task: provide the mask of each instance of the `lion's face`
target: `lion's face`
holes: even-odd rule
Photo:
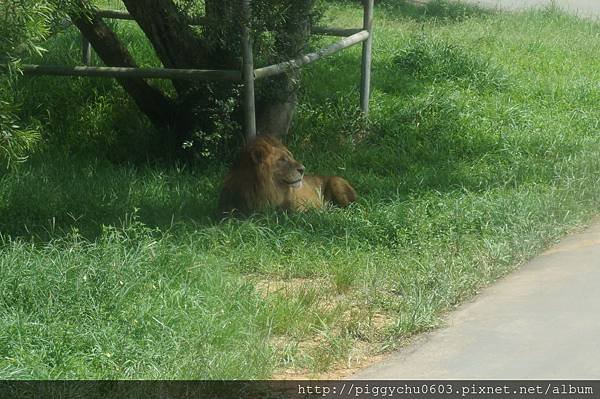
[[[288,186],[292,188],[297,189],[301,187],[305,168],[302,164],[295,160],[292,155],[287,149],[283,150],[276,148],[272,155],[271,168],[274,183],[281,186]]]
[[[281,188],[288,188],[297,189],[301,187],[304,174],[305,168],[300,162],[296,161],[290,151],[279,142],[271,137],[257,138],[251,145],[249,149],[251,157],[256,167],[266,174],[271,176],[272,182],[277,186]]]

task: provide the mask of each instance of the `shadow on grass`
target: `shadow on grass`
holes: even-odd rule
[[[212,225],[218,188],[213,185],[221,179],[218,168],[204,173],[174,166],[155,165],[137,166],[114,164],[106,160],[81,159],[75,156],[50,156],[46,154],[32,159],[17,170],[0,177],[2,184],[0,191],[0,233],[14,237],[32,238],[43,241],[59,237],[74,231],[89,239],[94,239],[100,234],[104,226],[119,226],[134,215],[141,222],[150,227],[166,230],[178,223],[191,223],[198,226]]]
[[[357,123],[356,107],[358,102],[359,60],[357,53],[345,52],[327,61],[313,65],[306,73],[306,82],[320,81],[318,85],[309,84],[303,89],[302,108],[294,130],[303,136],[297,139],[295,145],[301,151],[297,154],[307,165],[318,164],[328,173],[346,173],[358,182],[359,189],[369,197],[390,198],[404,197],[408,193],[433,191],[445,192],[463,188],[479,190],[488,185],[502,184],[497,171],[485,164],[476,170],[486,175],[474,177],[469,171],[485,156],[493,163],[501,161],[493,157],[502,150],[501,134],[492,132],[483,133],[480,117],[474,111],[473,102],[476,97],[483,99],[509,90],[512,84],[512,77],[496,63],[465,48],[422,34],[416,34],[399,43],[393,54],[376,55],[373,67],[373,92],[370,130]],[[502,123],[502,118],[512,117],[498,114],[496,122]],[[333,154],[324,160],[323,153]]]

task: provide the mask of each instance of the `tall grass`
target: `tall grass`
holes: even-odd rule
[[[287,144],[312,172],[342,174],[354,184],[362,199],[348,209],[329,209],[297,215],[269,213],[242,220],[217,221],[211,217],[226,164],[180,165],[143,162],[148,127],[117,86],[110,81],[48,78],[22,80],[22,93],[32,115],[46,123],[46,147],[22,167],[0,176],[0,378],[262,378],[285,371],[317,373],[351,364],[366,354],[392,349],[407,336],[438,326],[440,315],[534,255],[571,230],[586,223],[600,205],[600,146],[598,101],[600,97],[599,25],[547,10],[506,16],[469,9],[457,14],[451,6],[446,13],[387,6],[383,2],[377,13],[371,120],[367,125],[357,117],[359,48],[306,68],[298,118]],[[326,17],[340,27],[360,24],[360,8],[336,2]],[[65,56],[76,57],[77,49],[66,45],[77,37],[67,31],[52,44]],[[120,162],[129,154],[138,162]]]

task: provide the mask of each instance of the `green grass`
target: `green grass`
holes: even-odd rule
[[[362,199],[348,210],[328,209],[299,215],[267,214],[244,220],[214,221],[211,217],[226,164],[176,166],[142,161],[152,132],[114,82],[99,80],[41,78],[22,80],[22,98],[30,113],[46,125],[46,144],[29,162],[0,176],[0,378],[264,378],[284,370],[318,373],[352,362],[366,346],[371,353],[393,349],[407,337],[439,325],[440,315],[587,221],[600,206],[600,110],[599,25],[547,10],[513,15],[493,14],[438,1],[426,11],[400,3],[378,6],[371,119],[366,125],[357,118],[360,49],[356,48],[306,69],[300,109],[288,145],[311,172],[340,174],[352,181]],[[360,23],[360,9],[336,2],[326,17],[333,26],[353,26]],[[77,36],[67,32],[53,39],[62,56],[75,61],[78,49],[67,44]],[[139,34],[119,25],[134,38]],[[130,155],[136,163],[121,162]]]

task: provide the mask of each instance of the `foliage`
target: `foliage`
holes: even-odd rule
[[[64,21],[67,13],[85,13],[93,7],[116,7],[116,2],[80,0],[50,0],[38,1],[24,0],[12,2],[3,2],[0,6],[0,14],[8,22],[0,28],[0,54],[39,61],[44,46],[63,41],[66,33],[72,42],[68,44],[67,53],[61,52],[57,55],[47,54],[49,59],[58,59],[60,64],[78,63],[78,56],[69,56],[78,49],[74,44],[78,42],[71,29],[64,30]],[[183,148],[200,159],[211,159],[230,154],[239,143],[240,119],[239,86],[226,83],[199,83],[186,93],[176,99],[176,109],[190,108],[189,119],[195,122],[187,133]],[[319,0],[305,0],[287,3],[274,0],[258,0],[252,2],[253,12],[252,25],[257,65],[281,61],[298,55],[308,44],[308,28],[320,15]],[[206,5],[218,8],[217,19],[209,19],[207,27],[194,29],[197,35],[213,54],[214,65],[202,68],[239,68],[240,40],[240,8],[238,2],[182,0],[176,2],[182,13],[192,16],[197,16]],[[23,157],[32,143],[37,124],[29,121],[18,121],[21,116],[18,105],[19,92],[16,85],[5,81],[2,90],[3,101],[7,103],[2,112],[7,112],[8,104],[13,113],[6,116],[5,121],[17,121],[9,125],[3,124],[5,154],[11,153],[11,160]],[[286,79],[276,78],[258,85],[257,92],[260,101],[286,97],[296,90],[299,76],[294,76],[291,87]],[[127,48],[143,47],[144,57],[156,66],[156,55],[149,54],[148,40],[135,29],[121,29],[124,25],[131,26],[130,22],[110,22],[111,27],[117,30],[125,30],[124,35],[133,38],[127,41]],[[165,151],[165,140],[154,140],[159,136],[169,135],[160,129],[153,129],[145,141],[158,145],[144,145],[151,150],[137,156],[154,155]],[[157,85],[173,98],[172,86],[161,83]],[[220,65],[221,57],[230,58],[235,65]],[[137,139],[121,145],[139,149]],[[117,154],[135,156],[131,150],[120,148]],[[13,83],[19,75],[17,64],[13,64]],[[115,142],[112,131],[103,142]],[[43,42],[52,32],[53,36],[48,44]],[[9,147],[6,143],[9,138],[13,142]],[[115,125],[114,130],[118,132],[121,128]],[[99,144],[102,140],[96,137],[95,141]],[[54,114],[60,118],[69,116]],[[18,130],[15,126],[27,127]],[[80,145],[73,140],[72,145]]]
[[[12,162],[19,162],[25,160],[27,155],[38,141],[39,137],[39,126],[32,121],[26,126],[20,126],[21,121],[17,116],[18,108],[15,104],[4,100],[0,99],[0,160],[6,163],[7,166],[12,166]],[[0,94],[11,90],[0,82]]]
[[[4,63],[5,73],[0,76],[0,162],[10,165],[15,161],[23,160],[39,138],[38,125],[33,121],[23,121],[18,117],[19,112],[18,95],[15,89],[19,71],[19,58],[34,54],[40,55],[44,51],[41,45],[48,35],[53,21],[52,8],[47,1],[32,0],[0,1],[0,56],[0,62]]]
[[[47,1],[29,0],[18,0],[14,1],[4,1],[0,3],[0,19],[2,22],[0,25],[0,54],[5,55],[17,56],[25,54],[40,53],[44,50],[38,45],[46,38],[50,30],[50,21],[52,17],[52,8]]]

